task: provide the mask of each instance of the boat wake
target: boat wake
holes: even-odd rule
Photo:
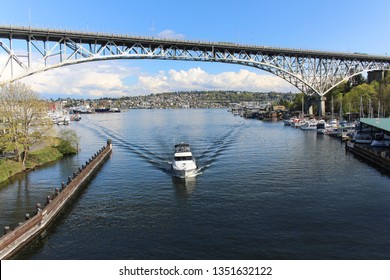
[[[136,155],[148,163],[155,168],[163,172],[172,176],[172,151],[173,139],[168,139],[171,141],[164,141],[169,137],[157,137],[142,145],[135,141],[131,141],[128,137],[124,137],[121,133],[98,123],[86,120],[82,125],[91,130],[103,139],[111,138],[115,147],[119,147]],[[199,136],[191,137],[191,144],[194,156],[197,162],[198,168],[190,177],[195,177],[201,175],[216,162],[221,155],[227,150],[233,147],[237,143],[239,133],[244,127],[243,122],[229,127],[224,127],[220,132],[216,131],[218,134],[208,138]]]
[[[113,141],[114,147],[118,147],[131,152],[147,162],[154,167],[161,170],[165,172],[170,172],[170,162],[165,154],[161,155],[157,153],[153,152],[157,148],[151,146],[141,145],[135,142],[130,141],[128,138],[124,137],[118,132],[101,125],[99,125],[93,122],[88,122],[88,128],[92,129],[96,134],[104,139],[110,138]]]
[[[207,169],[211,167],[225,151],[233,147],[238,141],[237,137],[243,127],[242,124],[237,125],[228,127],[224,133],[220,133],[209,141],[203,139],[204,145],[202,151],[198,155],[198,160],[199,164],[198,173],[201,174]]]

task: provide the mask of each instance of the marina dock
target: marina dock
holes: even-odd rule
[[[384,150],[379,152],[375,152],[375,151],[364,146],[350,142],[347,142],[345,148],[346,146],[346,151],[347,151],[352,153],[361,159],[365,161],[378,168],[388,175],[390,175],[390,154],[388,151]]]
[[[77,172],[74,172],[72,177],[68,177],[67,185],[63,182],[60,188],[56,188],[53,195],[47,197],[46,204],[42,207],[40,203],[37,203],[35,213],[31,218],[29,214],[25,214],[25,222],[20,222],[17,227],[11,230],[8,226],[4,227],[4,234],[0,239],[0,259],[8,259],[13,256],[16,252],[28,243],[51,223],[64,207],[68,204],[70,200],[85,183],[97,170],[99,166],[101,166],[112,152],[112,145],[111,140],[108,140],[106,146],[104,146],[96,153],[83,165],[79,168]]]

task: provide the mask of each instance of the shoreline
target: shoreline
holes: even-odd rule
[[[61,153],[58,147],[49,145],[34,151],[30,153],[25,165],[19,162],[6,158],[0,160],[0,166],[3,170],[0,174],[0,185],[1,185],[12,179],[14,177],[21,174],[33,171],[37,168],[43,167],[48,164],[56,161],[70,154],[65,154]]]
[[[109,156],[112,151],[112,147],[111,140],[107,140],[107,145],[103,147],[88,160],[85,164],[79,167],[78,171],[73,173],[73,177],[68,177],[68,181],[66,184],[62,181],[61,188],[55,188],[54,194],[47,196],[47,203],[42,206],[39,202],[36,206],[36,210],[31,217],[29,212],[25,216],[25,221],[19,223],[16,227],[12,229],[7,225],[4,229],[4,234],[0,239],[0,260],[9,259],[45,229],[56,217],[69,202],[76,193],[89,179],[93,175]]]

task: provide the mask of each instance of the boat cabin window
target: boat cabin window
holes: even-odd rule
[[[185,156],[181,157],[175,157],[175,161],[187,161],[185,160],[189,161],[187,160],[192,160],[192,157],[190,156]]]
[[[190,149],[188,145],[176,145],[175,148],[175,152],[190,152]]]

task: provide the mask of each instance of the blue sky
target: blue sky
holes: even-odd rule
[[[293,48],[354,52],[385,55],[390,54],[390,38],[389,34],[390,18],[390,0],[354,1],[293,1],[256,1],[252,0],[240,1],[166,1],[75,1],[71,0],[58,2],[37,0],[2,0],[0,12],[0,24],[79,30],[94,32],[110,32],[120,34],[172,37],[193,40],[219,41]],[[210,89],[229,89],[222,86],[229,79],[235,82],[228,85],[233,89],[268,91],[273,89],[283,91],[298,91],[282,80],[260,70],[248,67],[214,63],[128,60],[124,61],[94,62],[65,69],[51,70],[24,80],[41,94],[51,96],[73,96],[92,97],[147,94],[146,93],[173,90]],[[107,83],[91,84],[97,78],[106,79]],[[196,88],[191,82],[195,76],[198,80]],[[74,81],[77,77],[84,77],[84,82]],[[66,73],[68,78],[63,78]]]

